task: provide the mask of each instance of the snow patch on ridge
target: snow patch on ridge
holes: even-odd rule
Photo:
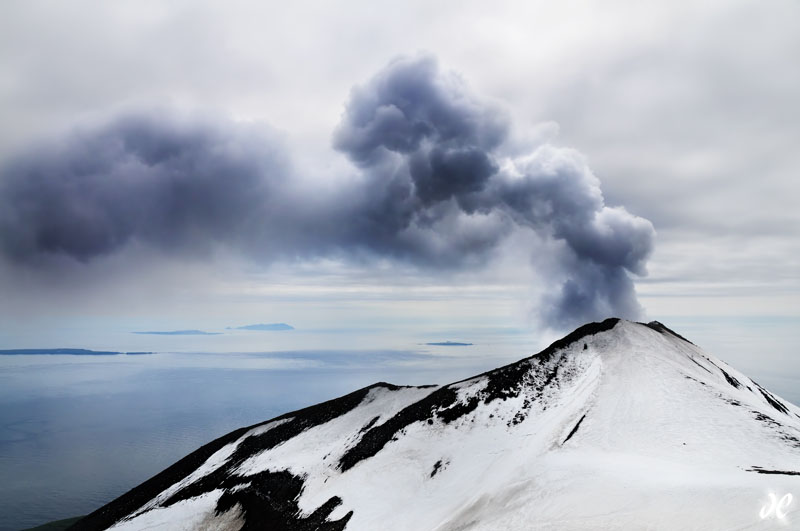
[[[165,490],[155,498],[133,513],[130,518],[147,511],[161,504],[187,485],[191,484],[213,472],[225,464],[240,445],[242,441],[251,436],[263,434],[276,427],[292,420],[292,417],[287,418],[274,421],[258,426],[248,431],[235,441],[224,446],[211,455],[203,464],[184,479]]]
[[[220,516],[214,514],[217,502],[223,493],[223,489],[218,489],[197,497],[177,503],[169,507],[159,507],[117,523],[108,529],[115,531],[136,531],[144,529],[186,531],[221,529],[238,529],[242,524],[240,511],[234,509]]]

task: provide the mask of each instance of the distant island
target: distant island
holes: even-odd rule
[[[139,331],[133,332],[134,334],[147,335],[161,335],[176,336],[199,335],[220,335],[220,332],[209,332],[198,330],[178,330],[174,331]]]
[[[443,342],[432,342],[426,343],[426,345],[431,346],[470,346],[473,344],[471,343],[461,342],[445,341]]]
[[[229,327],[228,329],[240,330],[261,331],[279,331],[294,330],[294,327],[285,323],[272,323],[270,324],[255,324],[237,327]]]
[[[128,352],[106,351],[97,351],[85,349],[65,348],[53,348],[51,349],[18,349],[0,350],[0,355],[85,355],[92,356],[129,355],[139,355],[152,354],[152,352]]]

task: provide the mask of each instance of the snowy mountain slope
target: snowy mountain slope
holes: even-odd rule
[[[450,385],[438,387],[401,387],[380,383],[334,400],[236,431],[205,446],[78,523],[72,529],[322,529],[326,530],[619,529],[745,529],[800,528],[800,414],[800,410],[658,323],[640,324],[611,319],[582,327],[533,357]],[[772,495],[778,499],[788,493],[797,498],[781,508],[782,519],[773,512],[762,518],[759,512]]]

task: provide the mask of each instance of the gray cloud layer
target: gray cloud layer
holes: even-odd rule
[[[509,121],[505,113],[473,96],[457,76],[440,70],[434,58],[397,59],[364,84],[353,89],[340,124],[334,134],[334,146],[358,167],[357,176],[327,185],[297,178],[277,136],[267,128],[208,118],[188,118],[162,113],[131,113],[16,157],[0,170],[0,244],[5,257],[16,263],[46,265],[58,255],[88,262],[136,242],[171,252],[195,252],[221,243],[260,260],[332,256],[347,259],[380,256],[438,270],[490,261],[493,249],[514,231],[529,230],[555,244],[559,269],[545,280],[554,287],[542,305],[542,315],[549,325],[563,327],[611,315],[636,318],[640,313],[630,274],[643,275],[653,245],[654,227],[646,220],[605,204],[599,183],[578,151],[546,145],[535,147],[526,157],[506,158],[497,153],[506,138]]]

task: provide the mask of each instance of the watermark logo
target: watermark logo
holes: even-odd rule
[[[779,499],[774,493],[769,493],[769,500],[761,509],[759,513],[761,520],[775,518],[782,520],[785,518],[789,508],[793,502],[793,496],[791,493],[787,493]]]

